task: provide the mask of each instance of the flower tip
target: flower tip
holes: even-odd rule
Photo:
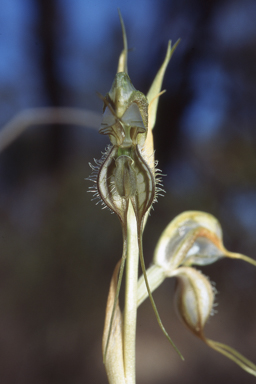
[[[256,376],[256,365],[246,358],[241,354],[234,349],[224,344],[208,339],[204,339],[203,341],[210,347],[216,351],[222,354],[234,362],[239,366],[248,373],[253,374],[251,375]]]
[[[249,264],[253,264],[252,265],[256,266],[256,260],[253,259],[245,255],[239,253],[231,252],[230,252],[226,250],[225,255],[227,257],[235,259],[239,259],[249,263]]]
[[[128,50],[128,46],[126,32],[124,22],[119,8],[118,7],[118,12],[122,30],[123,41],[123,45],[124,47],[120,55],[118,64],[117,73],[122,72],[128,73],[127,62]]]

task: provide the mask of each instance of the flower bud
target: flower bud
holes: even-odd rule
[[[187,267],[180,267],[172,274],[178,278],[176,293],[175,291],[175,300],[177,311],[179,316],[189,329],[198,336],[203,337],[203,328],[213,308],[214,296],[214,290],[208,279],[200,272],[193,268]]]
[[[177,289],[175,294],[176,306],[179,316],[190,330],[210,347],[216,351],[222,354],[234,362],[244,370],[256,377],[256,365],[232,348],[227,345],[209,339],[204,336],[204,326],[212,311],[215,293],[215,289],[211,285],[208,279],[201,273],[193,268],[187,267],[180,267],[172,274],[178,278]]]

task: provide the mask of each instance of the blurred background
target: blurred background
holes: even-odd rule
[[[95,91],[104,94],[109,91],[116,72],[118,57],[123,45],[117,7],[121,10],[127,30],[129,50],[129,74],[136,89],[146,93],[165,55],[168,40],[182,38],[167,70],[163,86],[167,91],[160,99],[157,124],[154,130],[156,157],[164,174],[165,197],[160,199],[149,219],[144,236],[144,252],[146,264],[150,264],[157,240],[167,224],[178,214],[186,210],[202,210],[215,215],[222,225],[225,245],[230,250],[256,258],[256,22],[256,0],[171,0],[167,1],[75,0],[1,0],[0,8],[0,127],[4,127],[15,115],[27,108],[54,106],[76,107],[101,114],[102,104]],[[97,130],[74,125],[48,125],[32,125],[0,154],[0,384],[58,384],[107,383],[101,353],[101,340],[108,289],[112,271],[122,252],[121,229],[117,217],[95,205],[87,191],[91,182],[83,180],[90,175],[89,161],[100,158],[109,140],[99,135]],[[164,324],[186,359],[183,363],[160,332],[149,302],[145,302],[138,311],[137,384],[196,383],[252,383],[255,379],[224,357],[210,350],[186,330],[177,318],[173,306],[175,282],[170,279],[153,294]],[[214,340],[228,344],[256,363],[256,269],[242,261],[223,260],[202,270],[217,286],[218,313],[209,321],[205,334]]]

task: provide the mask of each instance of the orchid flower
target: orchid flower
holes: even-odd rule
[[[182,359],[182,355],[169,336],[162,323],[152,293],[168,277],[174,277],[178,280],[177,290],[175,294],[177,310],[181,319],[192,332],[212,348],[230,358],[248,372],[256,376],[256,366],[233,349],[220,343],[207,339],[203,332],[204,326],[213,308],[215,291],[208,279],[191,265],[203,266],[214,262],[224,257],[242,259],[254,265],[255,261],[243,255],[227,251],[223,245],[221,228],[217,220],[211,215],[201,212],[185,212],[173,220],[164,231],[156,247],[152,266],[146,271],[143,254],[142,239],[143,232],[152,204],[157,201],[157,196],[162,193],[161,175],[154,158],[154,151],[152,131],[155,125],[158,103],[165,71],[173,53],[180,40],[172,47],[169,40],[165,59],[155,78],[147,96],[135,89],[128,75],[127,62],[128,49],[124,24],[120,12],[119,13],[123,36],[124,48],[120,56],[116,75],[112,87],[106,96],[99,95],[103,102],[103,115],[99,132],[109,137],[110,143],[100,160],[96,160],[94,165],[90,164],[92,171],[90,179],[93,183],[89,190],[104,208],[108,208],[118,216],[122,227],[123,237],[123,253],[114,270],[108,297],[103,338],[103,358],[109,382],[113,384],[135,384],[135,349],[137,308],[145,299],[149,297],[159,325],[167,338]],[[119,304],[119,293],[126,264],[126,280],[124,313],[122,314]],[[143,273],[138,281],[138,265],[139,259]]]

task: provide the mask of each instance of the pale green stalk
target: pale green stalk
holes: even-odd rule
[[[129,202],[127,217],[127,252],[126,275],[125,300],[124,317],[123,346],[124,344],[124,367],[126,380],[127,384],[136,384],[135,373],[135,358],[136,336],[137,303],[137,293],[138,271],[139,254],[137,230],[137,221],[132,204]]]
[[[104,103],[103,116],[100,133],[109,136],[110,140],[113,145],[100,162],[96,162],[97,167],[91,166],[94,172],[92,180],[97,183],[96,195],[100,196],[105,204],[120,217],[123,229],[124,250],[118,280],[116,271],[112,279],[111,288],[107,306],[103,340],[103,348],[104,360],[110,384],[116,384],[125,380],[125,384],[135,384],[135,361],[137,309],[138,265],[140,259],[148,293],[158,322],[169,341],[173,344],[163,326],[150,291],[143,258],[142,241],[142,226],[155,198],[156,184],[160,180],[158,171],[155,171],[152,129],[154,125],[159,97],[164,73],[173,51],[169,42],[165,60],[157,75],[149,92],[149,100],[140,92],[134,88],[127,73],[127,40],[123,20],[119,12],[124,42],[124,48],[120,56],[117,73],[110,91],[105,97],[100,96]],[[120,318],[116,317],[115,313],[120,311],[118,299],[125,259],[126,261],[126,280],[124,314],[120,327]],[[120,362],[120,350],[124,360]],[[94,187],[91,192],[95,192]]]
[[[162,284],[166,277],[165,272],[162,268],[156,265],[153,265],[147,269],[147,277],[149,285],[152,294],[161,284]],[[137,294],[137,306],[139,307],[142,303],[142,302],[148,298],[148,292],[143,274],[139,279],[138,283]]]

